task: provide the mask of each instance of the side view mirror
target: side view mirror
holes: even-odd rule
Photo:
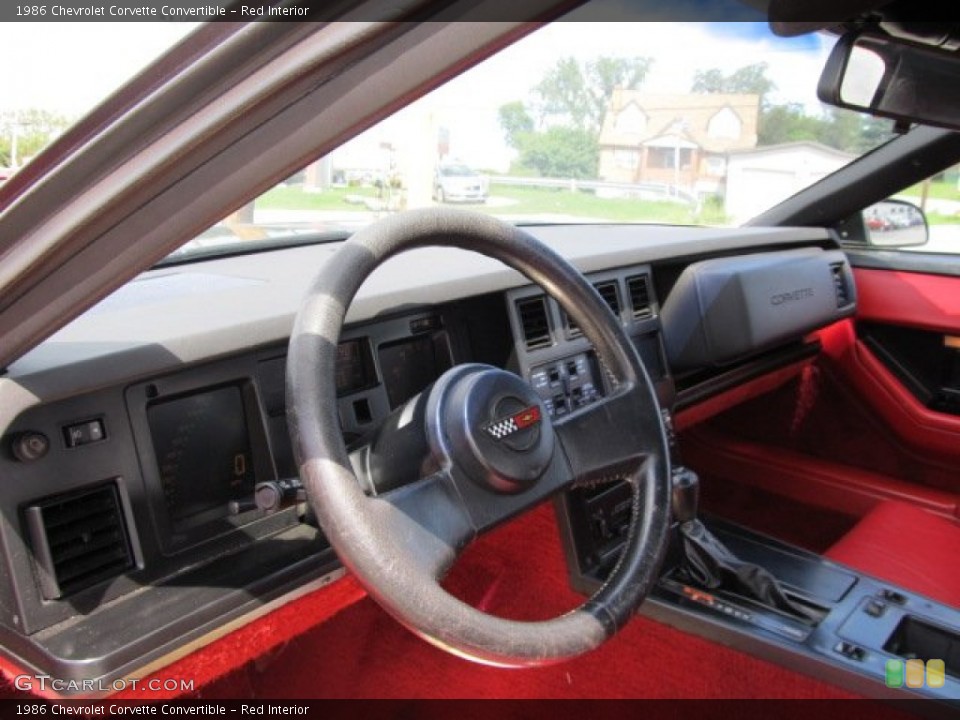
[[[879,247],[903,247],[920,246],[926,244],[929,238],[929,231],[926,218],[922,210],[911,203],[899,200],[884,200],[863,210],[863,219],[869,245]]]
[[[835,44],[816,89],[820,100],[826,103],[904,122],[916,122],[960,130],[960,58],[956,54],[902,43],[878,36],[847,33]]]

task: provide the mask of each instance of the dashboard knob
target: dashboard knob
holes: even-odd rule
[[[14,436],[11,442],[11,452],[16,459],[22,462],[29,462],[37,460],[45,456],[49,450],[50,444],[49,440],[45,434],[35,431],[28,431]]]

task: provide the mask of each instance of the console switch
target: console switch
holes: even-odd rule
[[[886,589],[881,590],[880,595],[883,599],[891,603],[899,605],[903,605],[907,602],[907,598],[901,593],[890,589]]]
[[[845,641],[841,641],[834,647],[834,651],[851,659],[857,661],[862,661],[866,654],[865,650],[859,646]]]
[[[74,448],[102,441],[106,436],[103,419],[95,419],[65,426],[63,430],[65,442],[68,448]]]

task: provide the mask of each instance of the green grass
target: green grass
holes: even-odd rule
[[[353,205],[347,202],[346,197],[351,196],[378,197],[378,188],[365,186],[347,187],[333,187],[320,192],[304,192],[300,186],[291,185],[275,187],[257,199],[256,206],[260,208],[294,210],[348,210],[352,208],[359,210],[365,209],[360,205]]]
[[[614,199],[600,198],[590,192],[559,189],[521,187],[494,185],[490,195],[514,201],[508,204],[470,205],[474,209],[491,214],[524,218],[542,215],[564,215],[579,218],[621,222],[722,225],[727,221],[720,204],[715,202],[705,202],[700,212],[684,204],[631,199]],[[298,186],[275,187],[257,200],[257,208],[324,211],[365,210],[362,205],[348,203],[346,198],[351,195],[378,197],[378,189],[371,187],[331,188],[319,193],[306,193]]]
[[[928,198],[960,201],[960,191],[957,186],[957,182],[934,181],[930,183],[927,195]],[[899,194],[918,198],[922,196],[922,184],[916,184]]]
[[[927,221],[929,225],[960,224],[960,214],[944,214],[936,212],[927,212],[926,214]]]

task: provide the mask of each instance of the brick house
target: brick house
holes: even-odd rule
[[[677,186],[700,195],[721,192],[726,174],[726,154],[731,151],[756,147],[760,96],[752,94],[705,94],[661,95],[616,88],[604,118],[599,140],[600,152],[598,176],[601,180],[632,183],[658,183]]]

